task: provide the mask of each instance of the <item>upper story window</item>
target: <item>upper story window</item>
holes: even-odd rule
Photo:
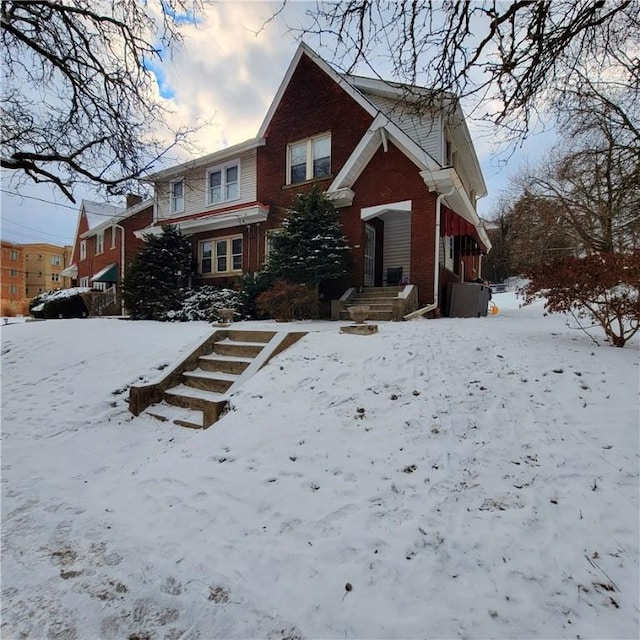
[[[184,179],[180,179],[170,183],[170,213],[180,213],[184,211],[184,192],[185,186]]]
[[[15,261],[18,259],[18,252],[14,250],[11,250],[10,253],[10,260]]]
[[[54,256],[56,255],[52,256],[51,257],[51,265],[54,266],[60,266],[61,264],[61,257],[59,256]]]
[[[331,134],[326,134],[288,145],[287,170],[287,184],[294,184],[317,178],[329,176],[331,172]]]
[[[87,255],[86,248],[86,240],[82,240],[80,244],[80,260],[85,260]]]
[[[239,199],[239,167],[238,162],[224,166],[218,167],[208,170],[207,175],[207,200],[208,204],[216,204],[222,202]]]
[[[18,270],[16,269],[11,269],[10,272],[10,277],[12,277],[14,278],[18,276]]]
[[[100,254],[104,252],[104,232],[99,232],[96,236],[96,254]]]

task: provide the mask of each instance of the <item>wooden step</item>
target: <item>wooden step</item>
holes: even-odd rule
[[[369,306],[371,310],[393,310],[393,299],[384,299],[376,298],[369,301],[363,301],[351,303],[346,306],[347,310],[351,306]]]
[[[218,393],[225,393],[239,377],[238,375],[215,371],[209,371],[201,369],[196,369],[192,371],[185,371],[182,375],[184,383],[190,387]]]

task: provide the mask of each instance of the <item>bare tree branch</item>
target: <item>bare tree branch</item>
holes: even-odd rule
[[[22,2],[2,0],[0,18],[2,50],[2,144],[0,152],[0,165],[19,181],[46,182],[58,187],[72,202],[74,185],[89,182],[110,194],[120,194],[134,187],[134,182],[147,171],[170,149],[185,142],[188,129],[172,130],[167,124],[167,108],[157,97],[156,79],[152,69],[181,42],[180,28],[185,21],[194,21],[200,3],[189,0],[159,0],[145,4],[134,0],[82,0]]]

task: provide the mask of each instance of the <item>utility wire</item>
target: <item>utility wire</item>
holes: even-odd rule
[[[67,239],[71,236],[63,236],[58,234],[54,234],[47,232],[31,227],[22,224],[6,218],[2,217],[1,220],[5,223],[9,223],[26,229],[32,231],[34,231],[42,235]]]

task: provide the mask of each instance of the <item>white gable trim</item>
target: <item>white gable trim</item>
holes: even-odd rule
[[[304,53],[323,71],[337,84],[343,89],[363,108],[374,118],[379,111],[354,87],[344,78],[339,74],[325,61],[314,51],[304,43],[301,43],[296,52],[279,87],[259,130],[256,138],[263,138],[297,67]]]
[[[417,144],[401,129],[387,118],[385,114],[379,113],[358,144],[328,189],[328,194],[347,188],[351,188],[375,154],[380,145],[386,146],[386,140],[390,139],[421,171],[434,171],[440,168],[439,164]]]
[[[392,212],[406,212],[410,213],[412,209],[412,200],[407,200],[398,202],[362,208],[360,218],[365,221],[379,216],[385,213]]]

